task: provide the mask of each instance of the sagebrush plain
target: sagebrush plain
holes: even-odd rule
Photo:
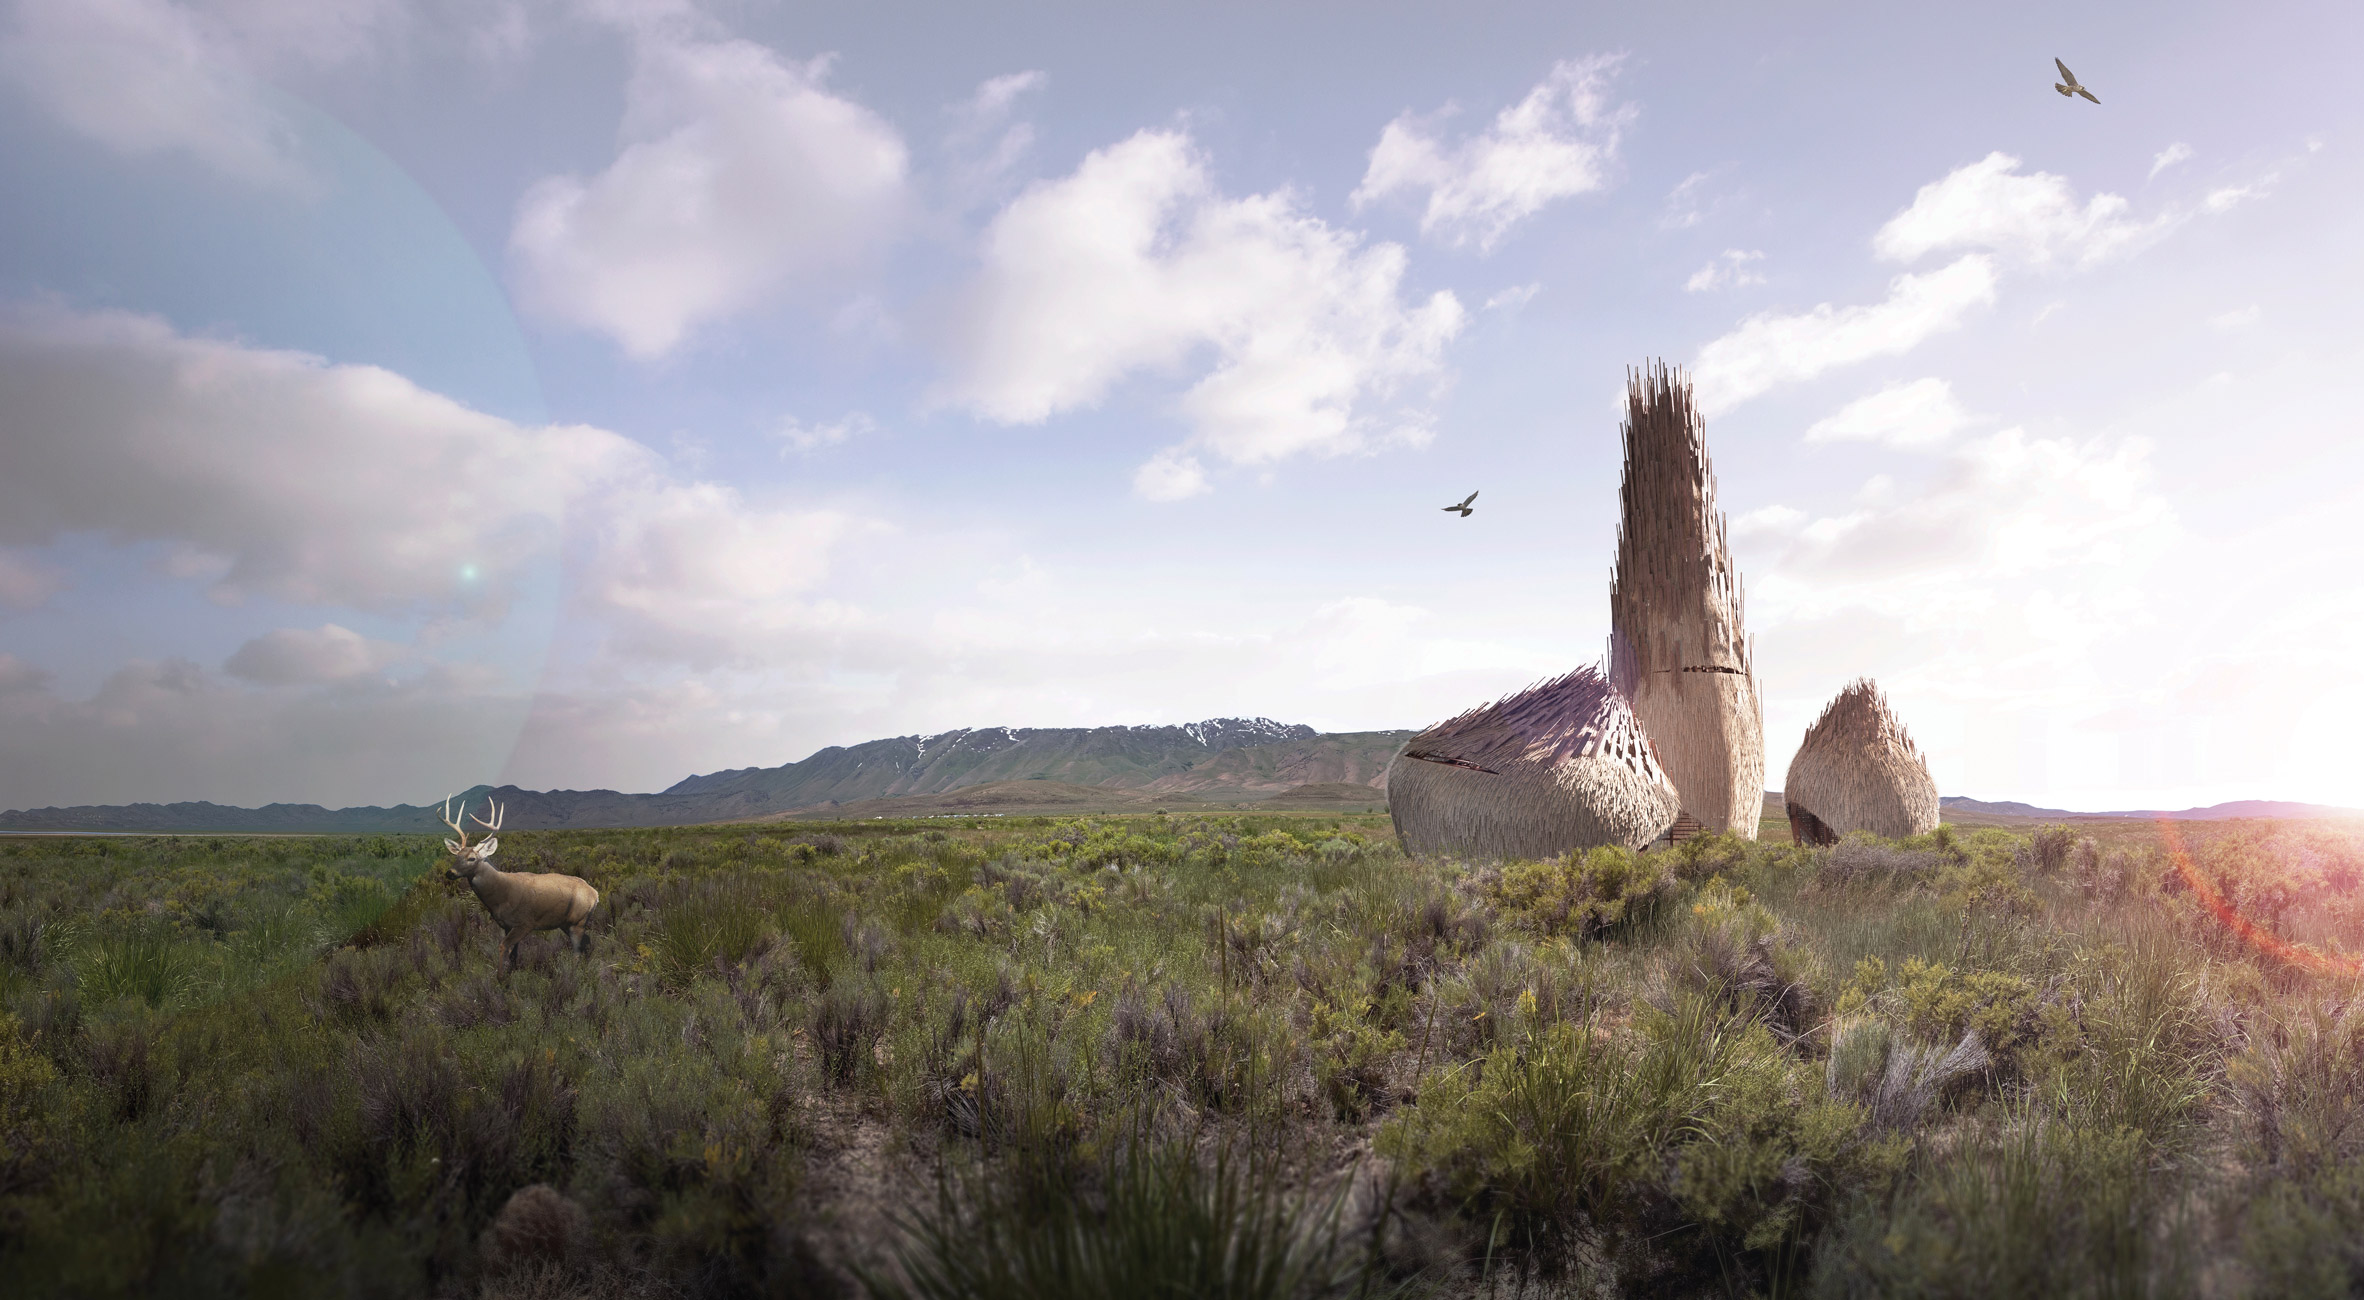
[[[1403,857],[1383,817],[1187,814],[504,833],[501,865],[582,875],[603,891],[588,959],[541,934],[504,976],[496,931],[429,837],[0,839],[0,1271],[34,1294],[573,1296],[2343,1295],[2364,1278],[2364,1017],[2346,961],[2364,918],[2364,828],[2332,821],[1987,828],[1813,850],[1709,836],[1638,856],[1605,849],[1559,861],[1477,864]],[[2245,937],[2192,890],[2198,878],[2257,930]]]

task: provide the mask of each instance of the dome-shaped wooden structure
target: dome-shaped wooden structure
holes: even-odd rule
[[[1833,699],[1807,733],[1785,777],[1783,795],[1794,838],[1799,843],[1830,844],[1851,831],[1864,830],[1892,838],[1929,832],[1939,824],[1939,795],[1925,762],[1877,686],[1867,677],[1849,684]]]
[[[1386,780],[1390,814],[1406,852],[1417,855],[1447,853],[1476,858],[1545,858],[1610,843],[1640,849],[1675,819],[1676,795],[1628,704],[1598,669],[1588,666],[1451,718],[1415,736],[1391,763]]]
[[[1658,364],[1629,375],[1618,547],[1611,591],[1610,678],[1656,747],[1686,815],[1705,829],[1755,839],[1762,814],[1765,770],[1761,702],[1744,625],[1742,581],[1730,554],[1701,419],[1694,407],[1690,383],[1681,372]]]

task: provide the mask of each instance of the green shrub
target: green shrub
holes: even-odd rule
[[[161,1007],[182,999],[194,992],[200,967],[194,950],[163,927],[152,923],[134,923],[117,933],[89,941],[81,956],[78,984],[83,997],[94,1004],[124,998],[135,999],[150,1007]]]
[[[2364,1280],[2364,1248],[2358,1241],[2354,1226],[2364,1217],[2364,1164],[2346,1162],[2322,1170],[2304,1183],[2277,1180],[2265,1182],[2241,1214],[2238,1248],[2240,1263],[2252,1281],[2254,1294],[2303,1300],[2340,1300],[2353,1295]]]
[[[1950,907],[1976,912],[2027,915],[2036,910],[2039,900],[2026,884],[2020,860],[2021,844],[2001,832],[1978,831],[1962,845],[1956,859],[1940,867],[1934,883]]]
[[[846,953],[843,924],[846,914],[828,898],[799,892],[777,912],[778,931],[793,944],[799,961],[817,984],[827,987]]]
[[[1911,1178],[1898,1195],[1862,1197],[1818,1252],[1813,1288],[1821,1295],[1855,1297],[2132,1296],[2185,1293],[2191,1288],[2189,1234],[2163,1231],[2175,1216],[2179,1186],[2151,1171],[2139,1133],[2099,1132],[2045,1121],[2024,1109],[2004,1114],[1998,1127],[1975,1135]]]
[[[681,983],[740,964],[775,931],[760,895],[748,889],[732,889],[703,882],[659,907],[654,923],[654,947],[659,969],[670,982]]]
[[[826,1077],[840,1086],[854,1081],[871,1067],[880,1040],[885,1031],[890,1007],[886,993],[871,982],[848,978],[833,981],[822,992],[812,1012],[809,1031]]]
[[[1801,950],[1779,939],[1779,921],[1747,891],[1715,876],[1699,889],[1691,908],[1691,922],[1682,946],[1681,972],[1705,994],[1730,1010],[1755,1015],[1784,1040],[1794,1041],[1806,1031],[1814,1017],[1817,1001]]]
[[[2049,825],[2038,829],[2027,841],[2027,858],[2036,871],[2047,876],[2058,875],[2070,866],[2078,838],[2067,826]]]
[[[1358,1123],[1383,1099],[1390,1063],[1407,1046],[1404,1034],[1368,1023],[1371,1000],[1365,996],[1350,1007],[1339,1009],[1318,1001],[1311,1007],[1307,1040],[1312,1054],[1314,1077],[1338,1119]]]
[[[36,1121],[48,1107],[48,1096],[59,1077],[55,1064],[26,1040],[21,1023],[11,1014],[0,1011],[0,1187],[13,1186],[21,1167],[33,1158],[36,1146],[45,1137]]]
[[[1228,1300],[1310,1300],[1353,1292],[1362,1269],[1339,1235],[1340,1196],[1318,1201],[1287,1191],[1278,1160],[1223,1142],[1203,1161],[1189,1142],[1151,1139],[1117,1147],[1101,1173],[1102,1192],[1090,1201],[1072,1198],[1030,1213],[981,1173],[969,1176],[966,1186],[947,1178],[930,1210],[903,1218],[905,1238],[895,1253],[906,1280],[867,1279],[873,1295],[917,1300],[1102,1300],[1106,1297],[1222,1297]]]
[[[1616,846],[1603,846],[1546,862],[1518,861],[1506,864],[1481,888],[1507,918],[1545,936],[1567,934],[1585,938],[1650,921],[1674,897],[1679,883],[1665,856],[1638,853]]]
[[[1725,1016],[1706,999],[1691,996],[1670,1012],[1651,1012],[1640,1035],[1618,1034],[1599,1021],[1551,1025],[1522,1042],[1495,1047],[1479,1061],[1446,1072],[1424,1087],[1416,1105],[1391,1119],[1381,1132],[1379,1150],[1416,1171],[1433,1171],[1459,1201],[1482,1214],[1501,1217],[1522,1246],[1560,1254],[1590,1242],[1614,1244],[1637,1227],[1666,1177],[1663,1151],[1703,1136],[1720,1096],[1750,1071],[1786,1069],[1770,1037],[1760,1026]]]
[[[1760,846],[1754,841],[1729,832],[1694,834],[1671,847],[1670,870],[1680,880],[1688,883],[1704,881],[1712,877],[1734,875],[1765,854],[1771,846]]]
[[[1820,1073],[1809,1065],[1767,1055],[1733,1074],[1699,1123],[1697,1137],[1679,1147],[1670,1189],[1684,1218],[1744,1252],[1780,1252],[1811,1235],[1841,1196],[1890,1177],[1904,1162],[1905,1139],[1865,1133],[1863,1110],[1853,1102],[1825,1096]]]
[[[2047,1026],[2041,992],[2026,978],[1995,970],[1958,971],[1947,964],[1907,956],[1891,976],[1884,961],[1875,957],[1862,960],[1842,992],[1837,1007],[1842,1016],[1870,1006],[1893,1012],[1912,1035],[1925,1043],[1950,1044],[1973,1032],[1998,1061],[2016,1067],[2023,1053],[2037,1042]]]

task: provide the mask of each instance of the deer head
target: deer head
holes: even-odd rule
[[[442,819],[459,837],[458,841],[446,840],[446,847],[456,856],[450,871],[462,878],[473,878],[479,870],[488,867],[498,844],[496,836],[501,824],[502,809],[488,798],[488,803],[493,815],[489,822],[479,815],[474,820],[488,832],[476,845],[467,844],[468,834],[461,820],[453,820],[448,796],[443,808]],[[462,820],[468,818],[464,800],[461,807]]]

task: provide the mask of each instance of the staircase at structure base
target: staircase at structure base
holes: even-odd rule
[[[1675,821],[1654,840],[1651,847],[1670,846],[1705,832],[1704,826],[1687,812],[1679,813]]]

